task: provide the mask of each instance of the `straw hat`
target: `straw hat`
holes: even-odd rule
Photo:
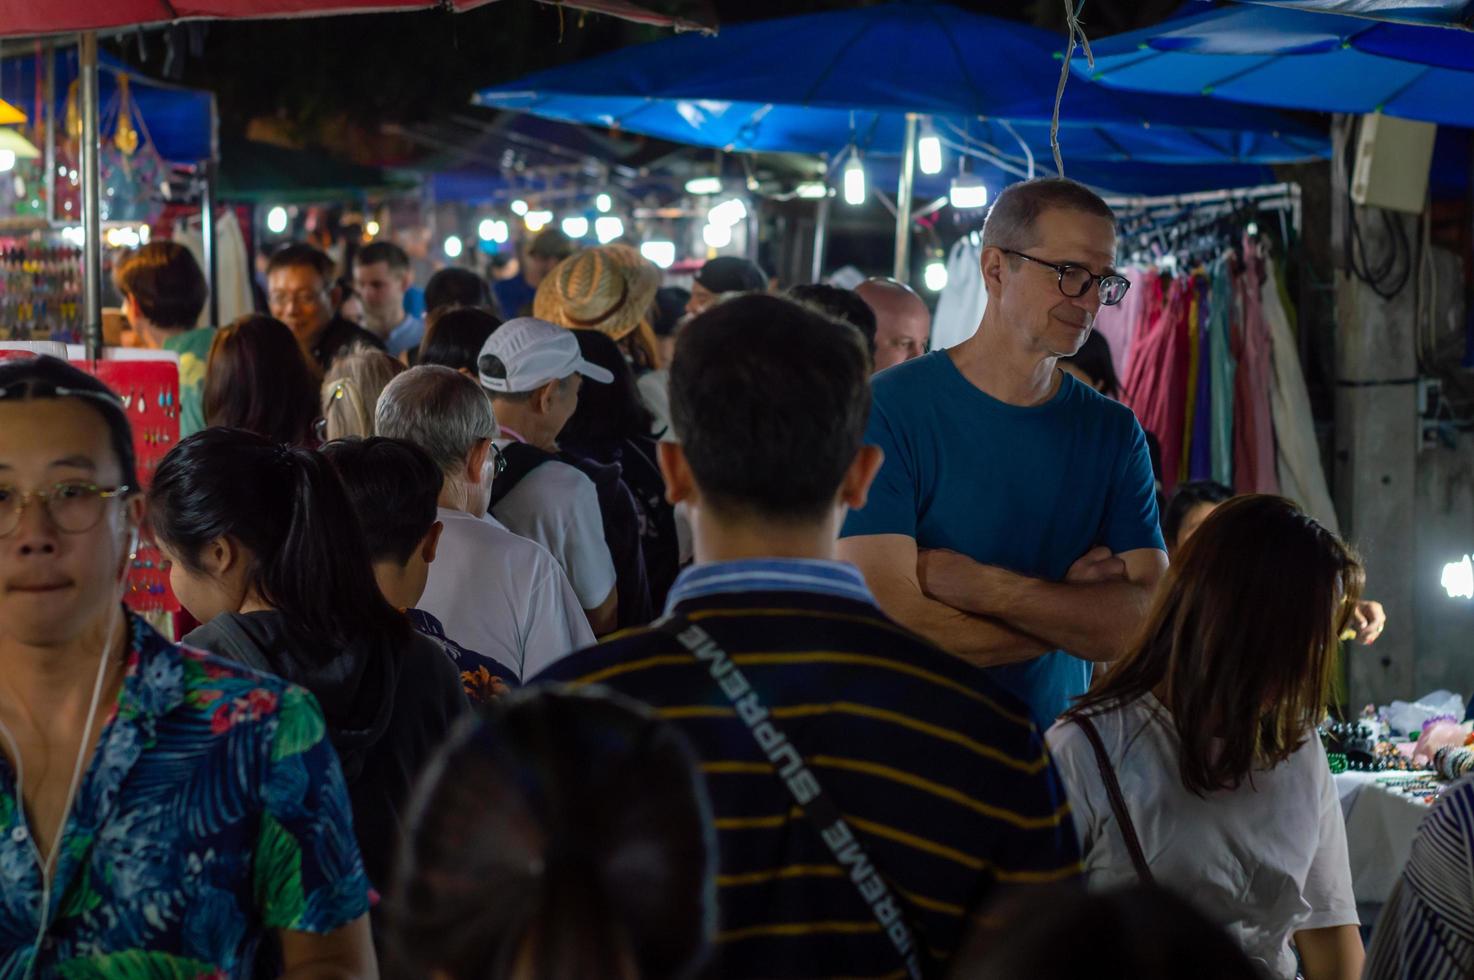
[[[622,340],[648,318],[661,278],[659,270],[628,245],[606,245],[581,251],[560,262],[538,286],[533,305],[533,316],[568,328],[597,330],[616,340]]]

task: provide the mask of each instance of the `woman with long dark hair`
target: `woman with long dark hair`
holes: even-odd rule
[[[1069,793],[1089,884],[1096,889],[1154,881],[1190,897],[1202,912],[1225,929],[1269,977],[1294,978],[1297,949],[1307,980],[1351,980],[1359,975],[1363,957],[1340,804],[1316,728],[1323,716],[1339,637],[1352,616],[1365,577],[1359,560],[1339,538],[1282,498],[1255,494],[1223,503],[1181,549],[1136,648],[1047,733],[1049,747]]]
[[[207,429],[179,443],[160,464],[149,491],[149,519],[159,546],[171,563],[170,583],[184,607],[203,624],[182,642],[299,684],[318,698],[347,779],[361,850],[372,881],[385,881],[403,806],[416,773],[467,705],[455,667],[436,645],[413,631],[407,619],[385,601],[377,585],[362,532],[341,482],[326,460],[313,451],[286,447],[240,429]]]
[[[391,976],[453,980],[585,980],[678,980],[697,976],[709,950],[716,917],[714,874],[717,855],[709,805],[693,751],[679,730],[643,706],[607,693],[545,685],[503,697],[480,719],[466,719],[427,768],[415,795],[386,913]]]
[[[247,315],[218,330],[210,349],[202,398],[204,419],[206,426],[238,428],[259,434],[272,442],[313,447],[318,441],[313,430],[318,416],[319,378],[315,366],[309,361],[290,329],[280,321],[266,315]]]
[[[657,463],[656,440],[650,436],[653,415],[641,399],[634,373],[616,342],[597,331],[574,330],[583,358],[610,371],[614,377],[610,384],[583,386],[577,409],[558,437],[562,450],[603,465],[617,465],[641,513],[640,540],[654,609],[660,610],[680,568],[674,510],[665,498],[665,484]]]

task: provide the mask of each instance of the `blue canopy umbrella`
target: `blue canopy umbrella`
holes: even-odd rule
[[[1112,88],[1166,95],[1202,95],[1231,102],[1286,108],[1357,114],[1376,112],[1448,125],[1474,127],[1474,100],[1468,96],[1474,83],[1474,34],[1431,27],[1419,27],[1266,6],[1222,8],[1095,42],[1095,68],[1090,70],[1081,59],[1073,63],[1077,72]]]
[[[633,47],[482,90],[477,103],[568,121],[615,127],[679,142],[737,151],[840,153],[852,144],[862,150],[897,153],[905,146],[906,114],[926,114],[944,123],[953,137],[1021,151],[1020,137],[1034,154],[1046,153],[1063,38],[1025,24],[972,13],[941,3],[897,3],[735,25],[715,37],[684,35]],[[1207,107],[1198,99],[1140,99],[1075,84],[1064,93],[1060,139],[1067,158],[1205,163],[1286,162],[1323,156],[1327,150],[1323,134],[1283,118],[1252,111]]]
[[[1410,24],[1468,29],[1474,22],[1474,3],[1469,0],[1248,0],[1253,2],[1295,9],[1308,10]]]
[[[732,150],[842,154],[852,147],[862,153],[901,155],[914,149],[919,116],[926,116],[954,149],[994,158],[1009,156],[1013,165],[1046,159],[1063,38],[1025,24],[976,14],[941,3],[912,2],[820,13],[731,26],[715,37],[680,36],[616,51],[578,64],[545,71],[477,93],[477,103],[567,121],[614,127],[683,143]],[[1060,145],[1066,160],[1144,164],[1265,164],[1323,157],[1329,149],[1322,133],[1270,113],[1208,104],[1197,98],[1136,98],[1077,83],[1067,88],[1061,108]],[[904,275],[909,221],[903,206],[897,240],[897,274]],[[899,204],[907,205],[910,186],[903,177]]]

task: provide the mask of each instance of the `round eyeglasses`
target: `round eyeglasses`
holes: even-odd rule
[[[100,522],[108,499],[126,497],[131,488],[124,486],[105,488],[87,482],[70,481],[57,484],[51,488],[24,492],[10,486],[0,486],[0,537],[9,536],[18,528],[23,512],[33,499],[42,504],[50,521],[61,531],[75,534],[89,531]]]
[[[1125,277],[1115,274],[1096,276],[1083,266],[1051,263],[1016,250],[1003,249],[1005,254],[1016,256],[1053,270],[1057,273],[1059,291],[1066,297],[1079,298],[1085,295],[1093,285],[1098,284],[1100,303],[1105,306],[1113,306],[1122,301],[1129,290],[1131,283]]]

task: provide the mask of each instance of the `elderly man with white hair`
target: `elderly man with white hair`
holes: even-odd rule
[[[423,449],[442,469],[445,478],[437,516],[443,527],[420,606],[443,623],[447,637],[514,667],[524,680],[575,650],[594,643],[594,637],[575,593],[557,561],[545,548],[506,529],[487,514],[492,482],[501,459],[492,442],[500,435],[490,400],[475,381],[443,366],[418,366],[398,376],[383,391],[376,408],[376,434],[409,442]]]

